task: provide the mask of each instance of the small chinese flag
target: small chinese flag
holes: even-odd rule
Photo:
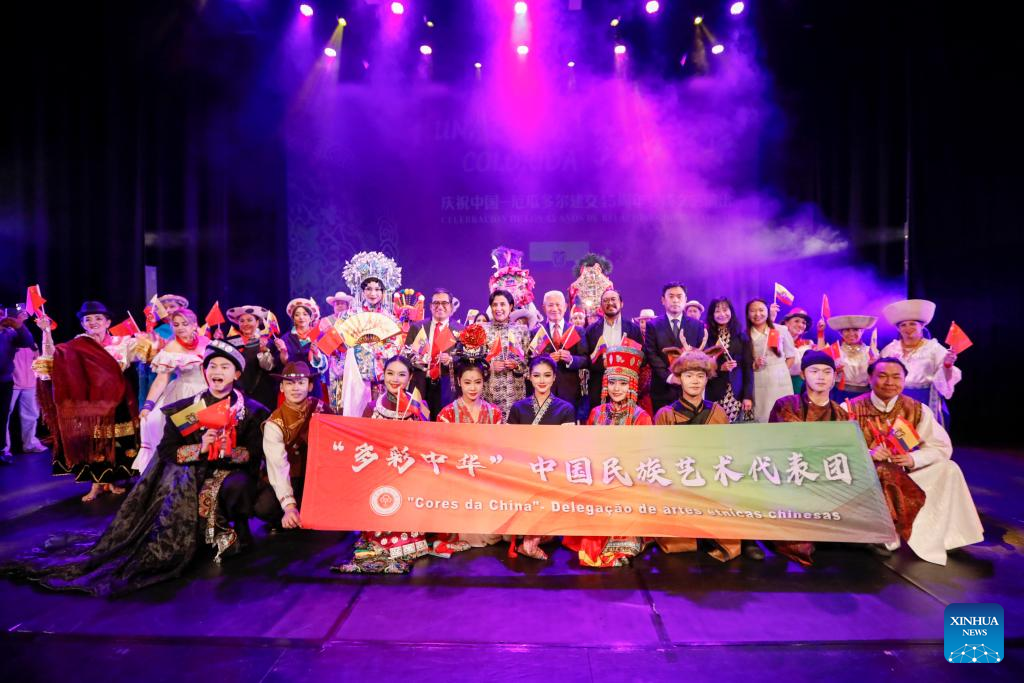
[[[821,308],[821,318],[827,321],[831,317],[830,308],[829,302],[827,294],[823,294]]]
[[[200,427],[208,429],[224,429],[230,425],[232,418],[232,412],[230,409],[230,401],[228,397],[198,411],[197,418]]]
[[[39,284],[27,287],[26,300],[26,309],[29,315],[38,315],[42,313],[42,308],[47,300],[42,297]]]
[[[561,350],[569,350],[581,341],[577,326],[571,326],[568,331],[562,339]]]
[[[823,349],[823,352],[828,355],[835,360],[839,360],[841,353],[840,345],[838,341],[836,341],[831,344]]]
[[[226,321],[219,307],[219,301],[216,301],[206,316],[205,321],[207,325],[212,326],[220,325]]]
[[[456,339],[451,330],[450,325],[445,325],[443,329],[435,331],[433,345],[442,353],[449,351],[456,343]]]
[[[109,329],[109,333],[113,336],[120,337],[127,336],[131,336],[139,333],[140,331],[133,318],[130,317]]]
[[[329,327],[323,334],[314,344],[325,354],[330,355],[343,345],[343,336],[333,327]]]
[[[777,329],[773,327],[769,332],[767,342],[767,347],[776,351],[777,353],[780,349],[780,335]]]
[[[501,354],[502,348],[500,338],[496,338],[493,343],[487,356],[486,355],[486,360],[489,362],[494,359]]]
[[[955,353],[959,354],[974,344],[960,327],[955,322],[951,322],[950,328],[946,338],[945,342]]]
[[[788,306],[792,306],[795,298],[793,294],[788,289],[778,282],[775,282],[775,288],[774,297],[777,302],[780,302]]]

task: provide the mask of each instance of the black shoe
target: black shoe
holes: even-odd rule
[[[763,561],[765,558],[765,551],[755,542],[751,541],[743,544],[743,553],[746,558],[755,561]]]
[[[253,537],[249,525],[248,519],[243,519],[241,520],[236,520],[233,525],[233,528],[237,536],[237,542],[240,551],[253,544]]]
[[[14,465],[14,459],[12,455],[8,453],[0,453],[0,464],[5,465]]]

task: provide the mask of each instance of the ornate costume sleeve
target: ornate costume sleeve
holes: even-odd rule
[[[274,366],[274,360],[272,354],[268,347],[267,350],[257,353],[257,358],[259,366],[265,371],[269,372],[273,370]]]
[[[290,505],[297,505],[290,479],[290,466],[287,456],[283,435],[280,428],[272,422],[265,422],[263,436],[263,449],[266,463],[268,478],[277,498],[283,510]]]
[[[953,450],[950,438],[945,429],[936,421],[932,412],[926,406],[921,410],[922,416],[916,428],[922,442],[920,449],[911,453],[914,463],[914,469],[920,469],[944,459],[947,460],[951,459]]]

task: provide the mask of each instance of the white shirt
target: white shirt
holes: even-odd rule
[[[922,407],[921,418],[915,427],[921,440],[920,448],[910,454],[914,462],[913,470],[917,470],[940,461],[951,459],[953,449],[949,435],[941,425],[935,419],[931,410],[926,405]],[[872,390],[870,397],[873,405],[879,410],[887,413],[893,410],[898,396],[887,402],[882,401]]]
[[[283,433],[278,425],[269,421],[264,424],[263,446],[268,476],[269,481],[283,509],[290,505],[296,505],[296,501],[290,479],[290,466],[287,456]]]
[[[948,400],[952,397],[954,388],[962,376],[961,370],[954,365],[949,379],[947,381],[944,365],[947,349],[934,339],[928,339],[918,348],[905,355],[900,339],[896,339],[883,348],[879,355],[899,358],[907,368],[906,386],[910,388],[929,388],[933,386],[942,397]]]
[[[622,325],[621,316],[618,316],[613,324],[609,325],[606,318],[604,319],[602,335],[605,343],[609,348],[621,345],[623,336],[622,331]]]

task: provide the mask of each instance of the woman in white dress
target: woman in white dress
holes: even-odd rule
[[[959,382],[962,376],[961,370],[955,366],[958,354],[932,338],[924,339],[924,330],[934,317],[936,304],[927,300],[915,299],[895,302],[888,305],[882,311],[887,321],[897,327],[900,337],[886,345],[879,354],[883,357],[894,357],[900,359],[908,370],[904,393],[929,407],[942,427],[949,429],[949,415],[946,403],[952,397],[955,385]]]
[[[756,421],[760,423],[767,423],[773,406],[778,399],[793,393],[793,387],[790,377],[790,368],[796,356],[796,351],[793,339],[788,329],[783,325],[775,325],[771,320],[778,314],[778,305],[774,303],[769,307],[766,301],[756,297],[746,305],[746,315],[749,337],[753,348],[754,390],[754,413]]]
[[[205,350],[209,340],[206,336],[199,334],[196,315],[190,309],[182,308],[171,314],[171,323],[175,337],[152,359],[151,366],[156,375],[140,412],[141,428],[141,447],[132,467],[142,473],[154,457],[165,427],[166,417],[161,409],[165,405],[197,394],[205,390],[207,386],[202,365]]]

